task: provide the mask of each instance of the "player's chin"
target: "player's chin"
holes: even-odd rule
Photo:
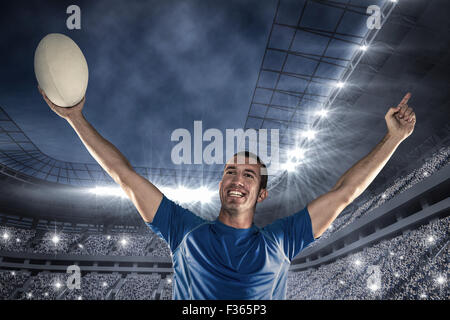
[[[234,197],[226,197],[225,201],[227,206],[230,208],[237,209],[245,205],[246,201],[245,197],[240,198]]]

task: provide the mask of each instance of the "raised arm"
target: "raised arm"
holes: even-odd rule
[[[411,94],[408,92],[397,107],[390,108],[385,116],[388,131],[381,141],[369,154],[359,161],[348,170],[343,175],[329,192],[320,196],[308,204],[308,210],[310,214],[314,236],[316,238],[320,237],[323,233],[344,209],[360,195],[362,194],[383,168],[399,145],[404,140],[413,132],[416,121],[415,113],[407,104]]]
[[[58,115],[64,119],[71,125],[91,155],[99,164],[124,191],[132,201],[145,222],[152,222],[154,216],[162,199],[162,193],[149,181],[136,173],[128,161],[118,149],[108,141],[102,137],[86,119],[82,113],[82,109],[85,102],[85,98],[79,103],[73,107],[67,108],[58,107],[52,103],[41,89],[39,89],[44,99],[52,110]]]

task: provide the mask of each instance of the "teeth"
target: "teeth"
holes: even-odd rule
[[[229,191],[229,192],[228,194],[232,196],[236,196],[243,197],[243,194],[237,191]]]

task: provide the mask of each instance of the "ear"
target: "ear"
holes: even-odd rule
[[[267,198],[268,194],[268,193],[267,189],[261,189],[258,196],[257,201],[257,202],[261,202],[265,200]]]

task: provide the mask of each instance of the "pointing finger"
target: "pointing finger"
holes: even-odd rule
[[[411,94],[409,91],[403,98],[401,102],[400,101],[399,106],[401,106],[407,104],[411,96]]]

